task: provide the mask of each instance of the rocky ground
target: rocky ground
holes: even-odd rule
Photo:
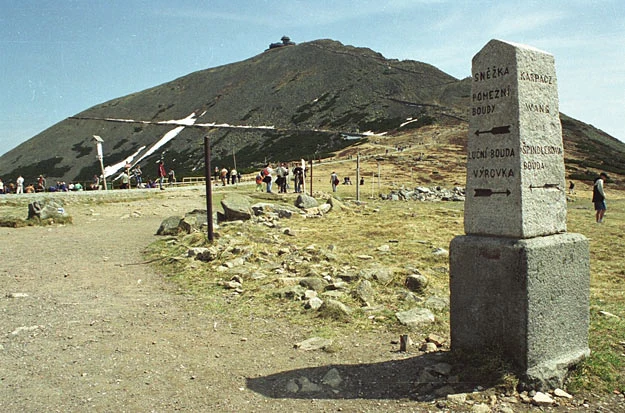
[[[427,381],[446,379],[451,367],[447,351],[424,353],[415,350],[399,352],[398,337],[384,331],[356,332],[342,338],[343,352],[316,351],[306,328],[289,325],[278,319],[239,316],[233,309],[211,314],[191,295],[179,290],[149,264],[144,252],[165,217],[205,207],[201,189],[143,195],[114,203],[94,202],[76,198],[65,204],[73,219],[73,225],[0,229],[0,286],[0,411],[13,412],[115,411],[120,412],[216,411],[352,411],[356,412],[417,411],[524,411],[538,409],[553,411],[623,411],[622,398],[608,396],[601,398],[550,394],[550,400],[542,401],[534,395],[502,394],[493,389],[470,385],[460,393],[458,383],[432,388]]]

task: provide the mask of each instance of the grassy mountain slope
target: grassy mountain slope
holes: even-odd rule
[[[154,176],[154,161],[163,156],[168,167],[176,170],[178,176],[201,175],[203,168],[203,136],[211,136],[213,165],[233,166],[233,151],[239,169],[254,168],[266,161],[276,161],[323,155],[353,144],[338,132],[356,133],[368,131],[402,133],[432,124],[442,128],[466,125],[470,91],[470,79],[459,80],[426,63],[387,59],[370,49],[347,46],[333,40],[319,40],[297,45],[268,50],[244,61],[196,72],[164,84],[92,107],[55,125],[0,157],[0,176],[13,180],[20,173],[29,181],[42,173],[53,180],[87,180],[99,171],[91,135],[98,134],[104,139],[105,163],[111,165],[121,161],[144,145],[150,147],[175,126],[109,122],[93,118],[118,118],[158,122],[184,118],[195,112],[198,123],[227,123],[233,125],[272,125],[275,130],[250,130],[185,128],[177,137],[141,162],[145,174]],[[567,147],[574,147],[576,173],[586,173],[606,163],[607,158],[620,160],[625,154],[625,145],[571,118],[563,117]],[[314,133],[314,129],[332,130],[337,133]],[[400,127],[408,118],[417,120]]]

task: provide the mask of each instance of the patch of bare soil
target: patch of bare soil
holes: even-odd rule
[[[66,209],[75,219],[72,225],[44,227],[0,228],[0,281],[0,412],[63,412],[94,411],[111,412],[234,411],[469,411],[478,401],[456,405],[447,401],[445,392],[430,396],[418,379],[425,366],[441,365],[447,357],[445,352],[427,355],[400,353],[389,332],[369,332],[340,338],[342,350],[334,352],[295,350],[294,344],[309,338],[306,328],[289,326],[284,321],[237,317],[236,307],[215,315],[207,312],[193,297],[178,290],[146,262],[143,249],[156,238],[155,233],[163,218],[205,206],[201,190],[155,192],[154,196],[114,203],[70,203]],[[527,405],[514,404],[513,412],[531,408]],[[489,393],[479,396],[488,404]]]

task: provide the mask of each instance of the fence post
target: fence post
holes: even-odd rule
[[[213,242],[214,235],[213,232],[213,222],[212,199],[212,191],[211,170],[211,165],[210,160],[211,156],[210,145],[210,140],[208,134],[204,138],[205,160],[205,175],[206,197],[207,215],[207,219],[208,233],[207,234],[209,242]]]

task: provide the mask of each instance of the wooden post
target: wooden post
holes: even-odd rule
[[[207,232],[208,240],[212,243],[214,238],[213,225],[212,197],[211,165],[210,159],[211,157],[210,140],[207,134],[204,138],[205,160],[205,173],[206,195],[207,217],[207,225],[208,227]]]
[[[357,156],[356,169],[356,183],[355,181],[356,187],[356,200],[360,202],[360,189],[359,191],[360,183],[360,155],[358,152]]]
[[[405,334],[404,335],[400,335],[400,347],[399,351],[401,352],[405,352],[409,349],[407,348],[413,344],[413,343],[409,335]]]

